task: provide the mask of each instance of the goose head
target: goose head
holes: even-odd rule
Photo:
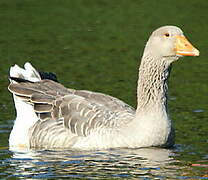
[[[156,59],[160,59],[169,60],[172,62],[183,56],[199,56],[199,52],[186,38],[183,33],[181,29],[175,26],[164,26],[155,30],[151,35],[146,45],[144,53],[144,56],[149,55],[147,56],[151,56]]]

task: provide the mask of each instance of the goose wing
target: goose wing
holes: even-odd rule
[[[69,89],[58,83],[50,80],[44,80],[36,82],[31,82],[11,83],[8,88],[12,93],[21,98],[25,101],[32,104],[36,113],[41,121],[61,121],[65,129],[69,129],[73,134],[80,136],[88,136],[91,132],[101,128],[114,128],[122,126],[129,122],[134,116],[134,109],[129,106],[122,101],[111,96],[106,95],[99,93],[95,93],[88,91]]]

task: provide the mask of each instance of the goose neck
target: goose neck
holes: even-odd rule
[[[156,111],[154,110],[162,109],[163,112],[167,112],[167,92],[168,88],[167,81],[169,76],[170,68],[170,61],[164,58],[154,58],[151,56],[147,56],[147,55],[142,58],[141,64],[139,70],[139,75],[137,93],[138,102],[137,107],[137,112]]]

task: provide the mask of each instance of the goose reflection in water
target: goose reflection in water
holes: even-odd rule
[[[98,177],[138,177],[142,176],[147,177],[153,177],[157,176],[164,177],[168,177],[177,176],[179,167],[175,166],[177,162],[174,158],[175,155],[173,151],[168,149],[152,148],[144,148],[140,149],[120,149],[104,151],[78,151],[37,151],[17,152],[13,154],[13,158],[11,160],[11,166],[15,167],[14,174],[15,176],[27,178],[51,178],[66,177],[70,178],[75,177],[81,178],[83,177],[87,178]]]

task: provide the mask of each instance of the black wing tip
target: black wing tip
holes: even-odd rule
[[[58,82],[57,76],[53,73],[51,72],[44,72],[40,71],[39,74],[41,78],[41,80],[46,79],[51,80],[57,82]],[[35,83],[33,82],[22,78],[9,76],[9,79],[19,83],[24,83],[22,82],[27,83],[25,82],[30,83]]]
[[[34,82],[21,78],[13,77],[9,76],[9,79],[19,83],[27,83],[25,82],[30,83],[34,83]]]
[[[56,74],[55,74],[51,72],[45,72],[39,71],[39,72],[41,79],[48,79],[53,81],[58,82],[58,80]]]

